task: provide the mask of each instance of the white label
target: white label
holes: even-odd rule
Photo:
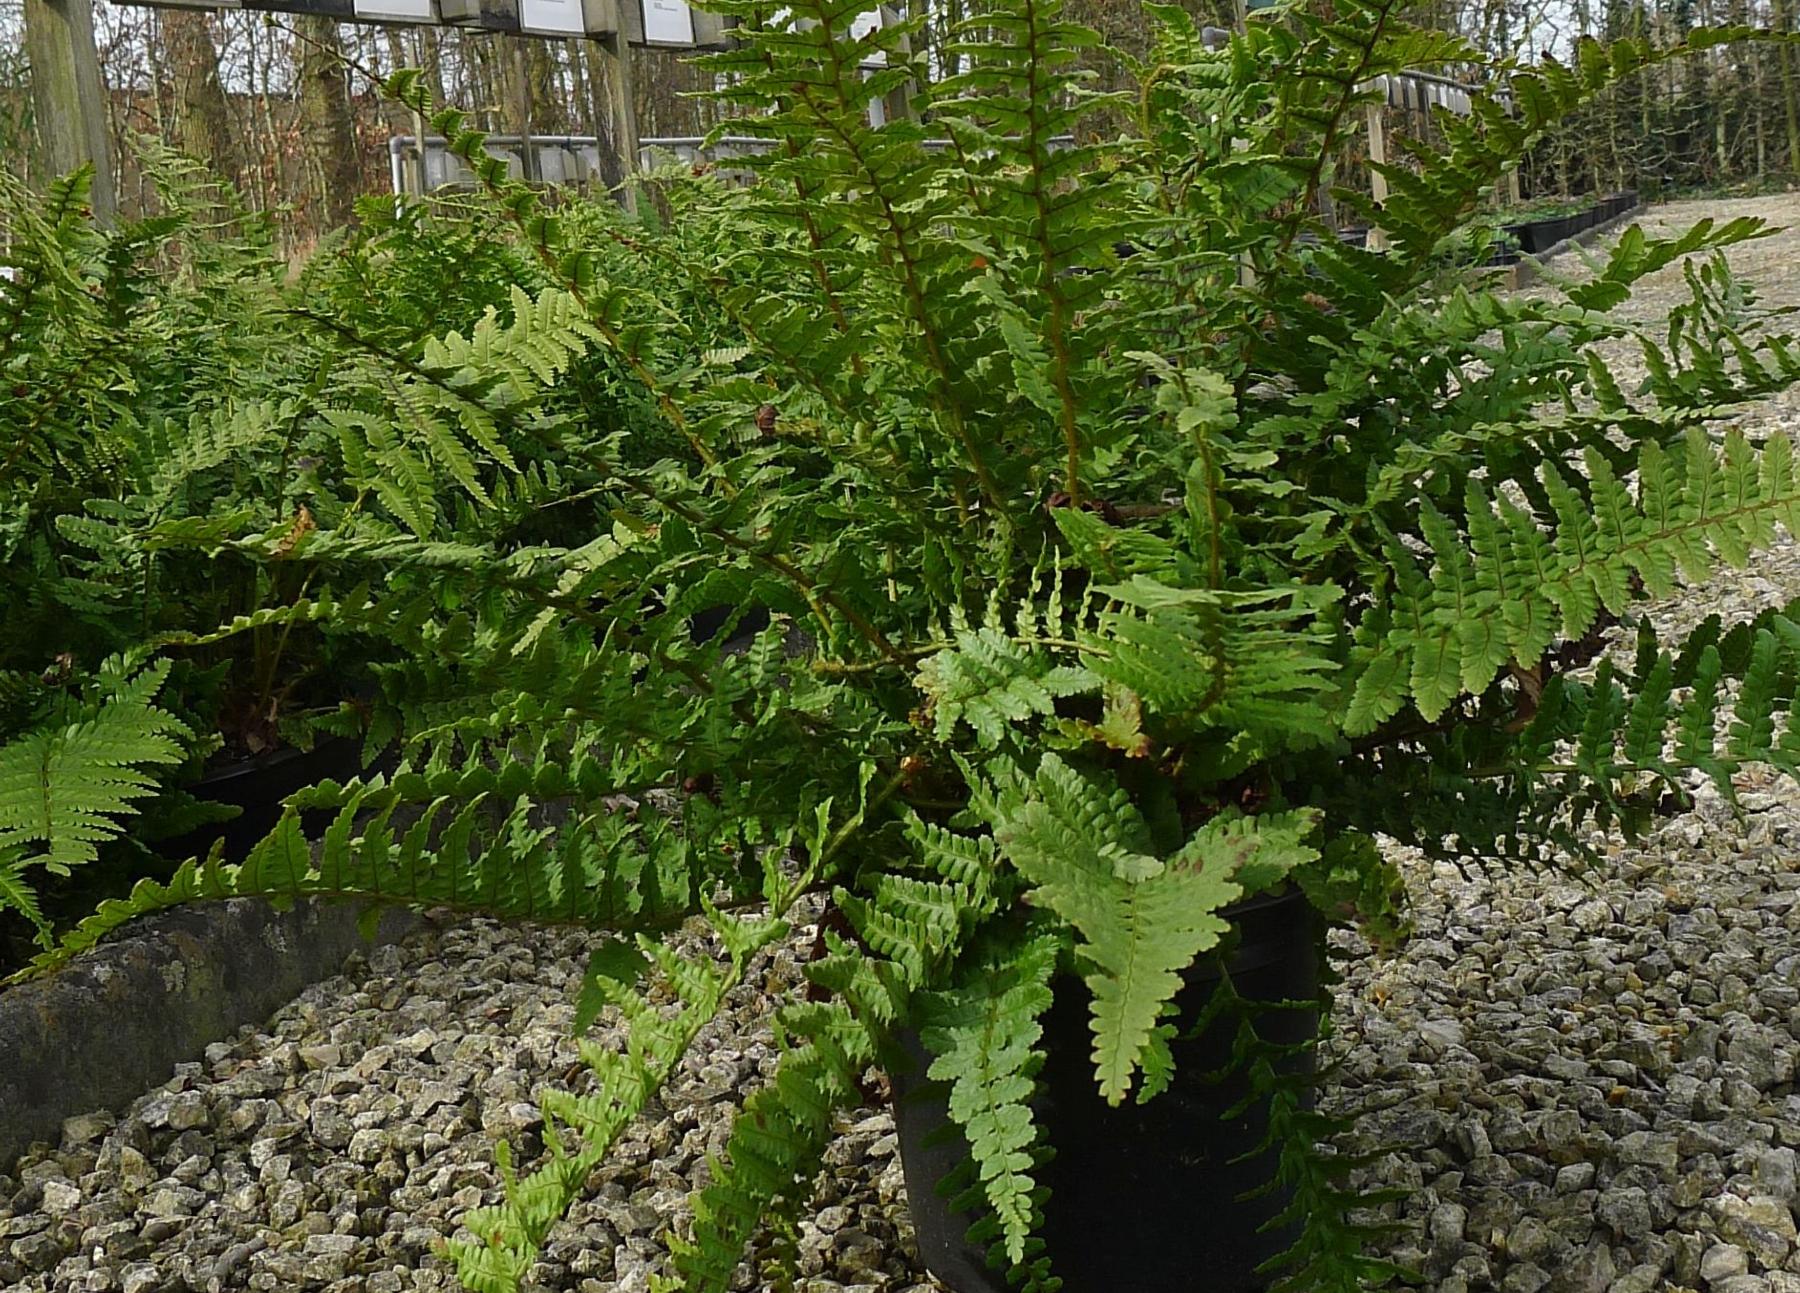
[[[436,21],[433,0],[354,0],[355,18],[382,21],[432,23]]]
[[[577,36],[586,34],[582,0],[521,0],[521,30],[528,33]]]
[[[643,0],[643,26],[645,44],[693,46],[695,40],[693,14],[684,0]]]
[[[858,15],[851,23],[849,34],[851,39],[858,40],[883,27],[883,15],[879,8]],[[877,50],[866,57],[860,66],[867,67],[881,67],[886,65],[886,52]]]

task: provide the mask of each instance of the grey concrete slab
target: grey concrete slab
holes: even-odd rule
[[[415,913],[395,908],[382,913],[372,945],[358,931],[361,904],[308,900],[279,912],[261,899],[238,899],[189,906],[146,917],[44,978],[0,990],[0,1170],[6,1170],[33,1141],[58,1142],[64,1118],[98,1109],[121,1107],[169,1077],[176,1062],[200,1059],[207,1045],[270,1016],[308,985],[337,972],[352,952],[400,938],[419,921]]]

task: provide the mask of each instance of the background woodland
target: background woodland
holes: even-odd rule
[[[451,29],[345,24],[313,17],[118,5],[98,0],[94,13],[124,215],[142,214],[154,204],[154,185],[138,163],[134,139],[147,135],[176,146],[233,184],[248,210],[267,214],[289,254],[304,252],[324,232],[352,220],[356,197],[389,189],[387,139],[413,131],[410,113],[379,98],[374,79],[404,66],[420,67],[436,101],[463,108],[483,130],[613,137],[608,63],[590,42],[548,40]],[[1539,145],[1521,171],[1521,192],[1528,199],[1630,188],[1652,193],[1785,183],[1800,171],[1800,50],[1760,44],[1728,47],[1638,76]],[[1460,33],[1497,56],[1535,60],[1563,56],[1580,35],[1645,37],[1664,45],[1701,24],[1744,23],[1793,30],[1798,0],[1435,0],[1413,17],[1421,24]],[[637,122],[644,137],[701,135],[719,123],[720,102],[697,96],[714,79],[678,51],[634,51]],[[23,36],[23,0],[0,0],[0,158],[32,179],[34,130]],[[1120,51],[1141,55],[1150,39],[1146,16],[1135,0],[1074,0],[1069,16],[1095,27]],[[944,35],[962,18],[966,0],[912,0],[925,19],[926,64],[940,78],[958,71]],[[1096,50],[1088,55],[1102,90],[1123,83],[1116,59]],[[1187,7],[1201,20],[1230,25],[1228,0],[1189,0]],[[1391,113],[1390,130],[1402,138],[1434,130],[1419,114]]]

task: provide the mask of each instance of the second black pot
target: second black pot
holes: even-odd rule
[[[1043,1230],[1053,1270],[1068,1293],[1159,1293],[1204,1288],[1210,1293],[1257,1293],[1268,1285],[1255,1268],[1290,1245],[1296,1236],[1290,1228],[1260,1232],[1288,1203],[1280,1192],[1239,1199],[1274,1178],[1277,1151],[1255,1154],[1268,1124],[1260,1105],[1229,1121],[1221,1116],[1246,1094],[1244,1079],[1205,1080],[1230,1062],[1236,1019],[1228,1016],[1199,1035],[1174,1042],[1176,1074],[1171,1088],[1145,1105],[1108,1106],[1095,1087],[1087,989],[1079,982],[1058,982],[1056,1001],[1044,1018],[1042,1093],[1033,1109],[1056,1156],[1035,1175],[1050,1191]],[[964,1237],[973,1218],[955,1211],[934,1188],[967,1154],[960,1137],[943,1135],[948,1113],[942,1094],[922,1083],[926,1054],[913,1035],[914,1072],[895,1076],[895,1110],[909,1201],[921,1255],[931,1272],[957,1293],[1006,1293],[1007,1282]],[[1234,987],[1248,1001],[1316,1000],[1319,988],[1317,917],[1302,895],[1294,893],[1251,900],[1230,912],[1241,938],[1228,964]],[[1272,1042],[1301,1042],[1317,1031],[1316,1012],[1287,1009],[1261,1012],[1258,1031]],[[1215,959],[1191,970],[1178,1003],[1190,1023],[1219,979]]]
[[[1540,255],[1572,236],[1572,220],[1568,217],[1554,217],[1547,219],[1532,221],[1516,226],[1522,249],[1529,254]]]
[[[223,841],[226,861],[239,861],[279,822],[285,797],[328,778],[343,782],[361,774],[361,741],[338,737],[319,740],[310,751],[287,747],[210,768],[188,791],[199,799],[240,809],[230,820],[205,825],[179,836],[154,842],[155,851],[169,858],[204,857],[216,841]],[[322,831],[334,814],[322,811],[302,814],[302,825],[311,833]]]

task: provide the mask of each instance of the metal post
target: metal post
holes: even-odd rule
[[[107,101],[94,43],[91,0],[24,0],[27,56],[30,65],[35,112],[45,163],[52,175],[60,176],[90,163],[94,169],[90,201],[98,221],[110,224],[117,212],[106,115]]]

